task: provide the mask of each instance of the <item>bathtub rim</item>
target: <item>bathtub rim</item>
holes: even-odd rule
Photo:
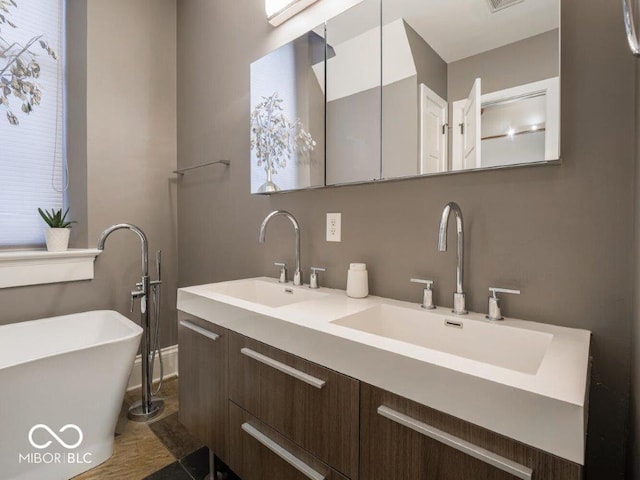
[[[114,318],[132,330],[131,332],[117,338],[104,341],[99,341],[80,347],[62,349],[53,354],[39,355],[34,356],[26,360],[8,363],[7,365],[0,365],[0,372],[6,369],[35,362],[47,358],[55,358],[66,354],[85,351],[90,349],[126,341],[138,336],[138,344],[139,344],[143,331],[142,327],[127,317],[114,310],[102,309],[104,310],[92,310],[25,321],[23,322],[16,322],[4,325],[0,325],[0,335],[2,335],[4,329],[21,328],[37,322],[50,321],[88,314],[115,314]]]

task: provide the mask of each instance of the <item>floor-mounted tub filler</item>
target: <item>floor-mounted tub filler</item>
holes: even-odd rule
[[[109,311],[95,311],[0,326],[0,467],[2,479],[17,480],[68,479],[100,464],[112,455],[115,429],[127,383],[142,334],[142,328],[117,312]]]

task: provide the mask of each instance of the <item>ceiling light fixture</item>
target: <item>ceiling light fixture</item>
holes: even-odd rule
[[[294,16],[309,6],[318,1],[319,0],[265,0],[265,10],[269,23],[274,26],[278,26]]]

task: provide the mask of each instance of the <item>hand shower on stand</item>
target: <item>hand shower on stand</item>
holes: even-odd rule
[[[149,277],[148,264],[148,239],[142,230],[133,224],[117,224],[106,229],[101,235],[98,241],[98,249],[104,250],[106,238],[116,230],[125,229],[132,231],[137,234],[141,241],[142,267],[142,280],[136,284],[136,290],[131,291],[131,309],[132,313],[136,298],[140,300],[140,315],[141,325],[144,330],[141,348],[142,366],[142,389],[141,400],[132,405],[128,412],[128,419],[137,422],[146,422],[160,414],[164,405],[163,399],[153,398],[152,387],[151,345],[152,345],[149,311],[148,304],[149,294],[155,289],[156,309],[156,347],[158,344],[159,306],[161,278],[161,254],[159,250],[156,257],[158,279],[152,282]]]

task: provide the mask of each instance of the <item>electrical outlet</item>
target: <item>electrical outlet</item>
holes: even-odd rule
[[[341,242],[341,213],[327,213],[326,242]]]

